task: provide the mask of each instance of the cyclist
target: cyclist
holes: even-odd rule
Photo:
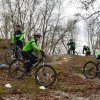
[[[24,34],[21,30],[21,26],[20,25],[16,25],[16,29],[14,34],[12,38],[12,43],[16,45],[14,46],[18,46],[22,49],[24,41]]]
[[[74,41],[72,40],[74,39],[70,39],[70,42],[67,44],[69,49],[68,52],[68,54],[70,54],[72,50],[74,56],[75,54],[75,47],[76,45]]]
[[[90,48],[88,46],[84,45],[83,50],[83,55],[85,50],[85,52],[86,56],[90,56],[91,55]]]
[[[40,39],[41,38],[41,34],[39,33],[35,33],[33,38],[30,40],[26,42],[26,44],[22,49],[22,54],[25,58],[27,62],[25,62],[26,75],[29,74],[30,76],[30,69],[33,63],[34,64],[38,58],[38,55],[42,53],[44,57],[44,52],[39,48],[37,43]]]

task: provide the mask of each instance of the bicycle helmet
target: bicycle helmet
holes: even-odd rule
[[[17,24],[17,25],[15,26],[20,28],[21,26]]]
[[[34,36],[37,37],[42,37],[41,33],[35,33]]]
[[[71,42],[74,40],[72,39],[68,40]]]
[[[85,48],[88,46],[84,45],[84,49]]]

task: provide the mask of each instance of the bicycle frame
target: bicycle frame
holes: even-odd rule
[[[32,64],[31,69],[32,71],[33,68],[37,68],[37,66],[41,63],[43,63],[44,66],[43,58],[44,59],[43,55],[42,58],[39,59],[36,63]]]
[[[14,45],[13,49],[15,53],[16,52],[17,52],[18,49],[20,51],[21,50],[19,46]]]
[[[37,68],[38,64],[39,65],[42,61],[44,66],[43,58],[44,57],[40,58],[35,64],[32,64],[31,69],[32,71],[33,68]],[[26,72],[24,70],[20,70],[22,72]],[[17,63],[18,63],[18,62],[17,61]],[[19,69],[18,68],[18,70],[19,70]]]
[[[99,68],[99,64],[100,64],[97,58],[96,65],[96,69],[97,71],[96,72],[97,74],[100,73]]]
[[[18,54],[17,53],[21,54],[21,48],[19,46],[13,45],[15,46],[11,49],[13,50],[13,55],[17,58],[18,58]]]

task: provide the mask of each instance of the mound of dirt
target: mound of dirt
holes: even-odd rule
[[[0,92],[1,96],[1,100],[100,100],[100,81],[98,76],[95,80],[90,80],[86,79],[82,73],[82,68],[85,63],[90,60],[94,61],[95,63],[96,59],[93,57],[86,57],[76,56],[62,55],[58,55],[60,56],[54,55],[56,56],[48,56],[47,59],[48,57],[47,63],[49,64],[53,64],[54,67],[57,72],[57,81],[51,86],[47,88],[45,89],[47,90],[40,90],[38,85],[37,87],[36,84],[32,81],[33,79],[28,79],[27,78],[23,79],[23,83],[22,80],[12,80],[7,73],[7,70],[0,70],[1,80],[0,88],[3,87],[4,83],[7,82],[11,82],[13,88],[12,90],[16,91],[19,89],[21,90],[19,95],[18,93],[14,94],[6,92],[6,93],[9,93],[4,95],[1,93]],[[26,86],[23,89],[22,87]],[[24,89],[27,88],[27,92],[26,89]],[[34,87],[35,85],[36,87]]]

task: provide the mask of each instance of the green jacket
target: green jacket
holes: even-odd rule
[[[75,48],[76,45],[75,42],[71,42],[66,45],[70,46],[70,48]]]
[[[14,44],[19,40],[23,42],[25,41],[24,38],[24,33],[20,31],[19,32],[15,32],[13,36],[12,37],[12,43],[14,43]]]
[[[90,48],[88,46],[83,48],[83,54],[85,50],[85,52],[90,52]]]
[[[32,39],[26,43],[27,44],[23,47],[22,51],[26,52],[30,51],[34,51],[35,53],[40,54],[40,49],[37,44],[34,38]]]

